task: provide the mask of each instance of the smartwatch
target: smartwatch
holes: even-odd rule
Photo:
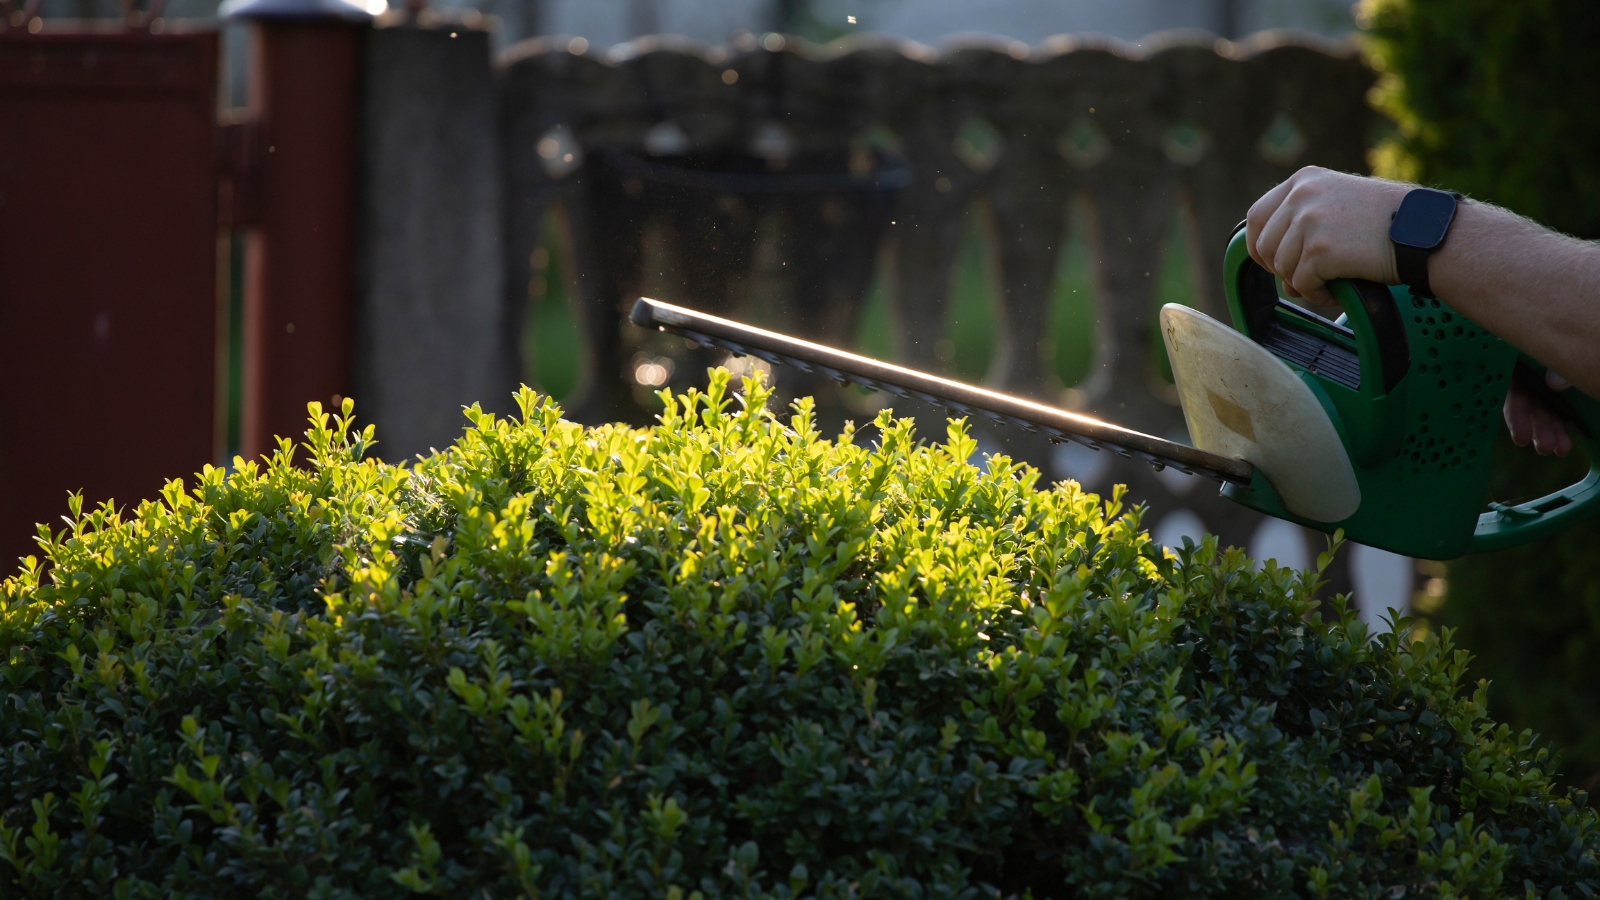
[[[1415,296],[1433,297],[1428,277],[1428,260],[1430,255],[1442,245],[1463,195],[1426,188],[1414,188],[1405,195],[1400,206],[1391,216],[1390,240],[1393,244],[1399,281],[1410,288]]]

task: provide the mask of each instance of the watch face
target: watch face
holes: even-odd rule
[[[1407,193],[1393,219],[1390,231],[1390,239],[1396,243],[1423,249],[1433,249],[1442,242],[1453,218],[1457,203],[1455,197],[1446,192],[1423,188],[1416,188]]]

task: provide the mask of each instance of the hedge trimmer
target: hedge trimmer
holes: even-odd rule
[[[1341,528],[1351,540],[1409,556],[1438,559],[1513,546],[1554,533],[1600,509],[1600,403],[1575,389],[1556,394],[1544,386],[1543,367],[1434,298],[1413,296],[1408,289],[1349,279],[1328,285],[1345,314],[1331,321],[1281,299],[1274,277],[1250,260],[1240,231],[1226,249],[1225,286],[1233,327],[1184,306],[1169,304],[1161,310],[1160,323],[1193,447],[1067,411],[646,298],[636,301],[631,321],[695,341],[993,421],[1219,481],[1222,495],[1258,511],[1330,533]],[[1592,462],[1587,478],[1560,491],[1515,506],[1493,503],[1481,514],[1502,401],[1514,377],[1561,414]]]

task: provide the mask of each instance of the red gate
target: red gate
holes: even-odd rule
[[[0,574],[11,571],[18,556],[31,552],[34,522],[60,523],[68,491],[82,489],[87,505],[112,498],[124,506],[155,495],[165,478],[193,472],[216,457],[218,255],[216,210],[218,33],[25,34],[0,32]]]

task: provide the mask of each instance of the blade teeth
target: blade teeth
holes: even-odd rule
[[[771,364],[789,364],[807,373],[817,372],[841,384],[854,383],[870,391],[882,391],[903,399],[914,399],[966,415],[980,415],[997,424],[1012,424],[1030,433],[1043,434],[1054,443],[1073,441],[1096,451],[1108,449],[1126,459],[1140,458],[1158,471],[1169,467],[1188,475],[1202,475],[1220,484],[1228,484],[1232,479],[1213,469],[1192,466],[1137,450],[1044,426],[984,409],[975,409],[964,403],[946,400],[891,384],[880,384],[872,379],[845,373],[829,367],[817,365],[764,350],[748,348],[736,341],[713,337],[685,328],[659,323],[655,325],[659,331],[681,335],[702,349],[716,347],[728,350],[735,357],[754,356]]]

